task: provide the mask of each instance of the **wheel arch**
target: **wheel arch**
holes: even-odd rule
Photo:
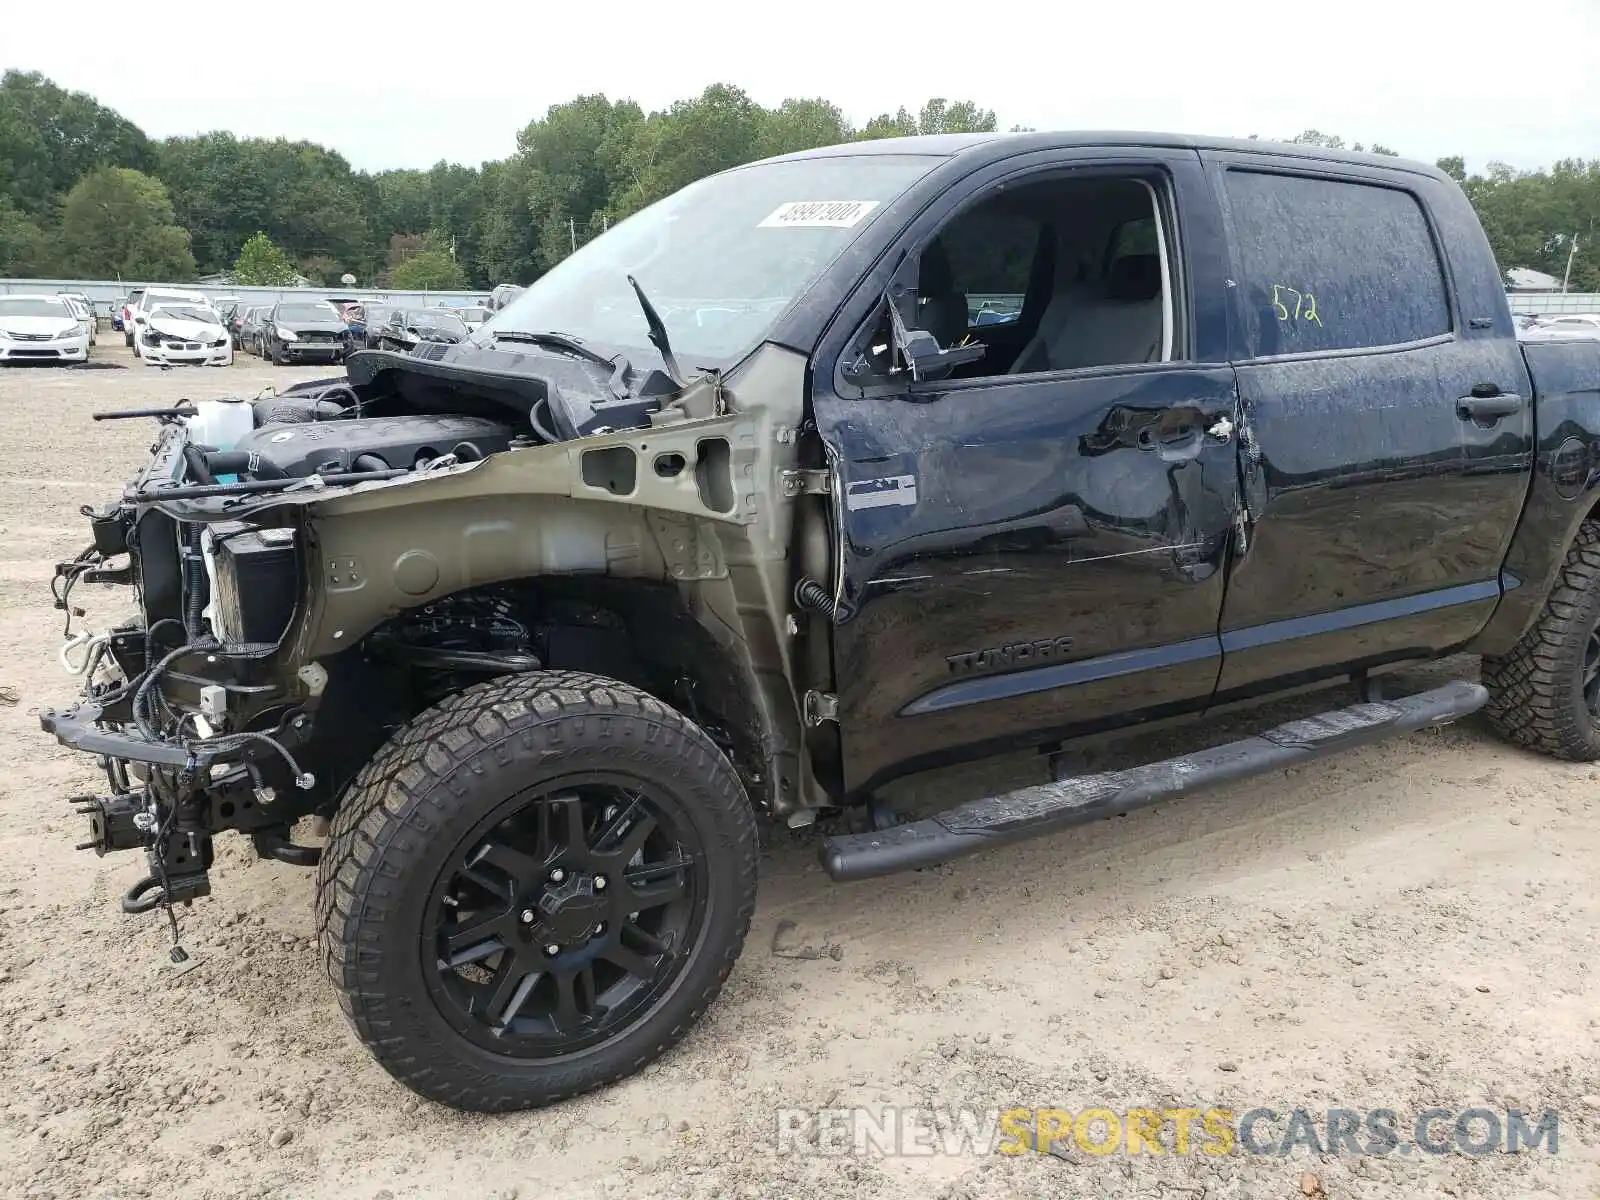
[[[1561,569],[1584,524],[1600,520],[1600,468],[1588,486],[1571,496],[1563,496],[1556,483],[1544,471],[1536,474],[1525,506],[1512,537],[1501,572],[1503,595],[1491,618],[1466,649],[1490,658],[1508,654],[1533,624],[1557,582]]]
[[[531,649],[545,671],[576,671],[625,683],[673,707],[705,730],[737,766],[753,798],[770,808],[775,800],[770,782],[786,768],[784,758],[799,730],[793,704],[765,687],[744,642],[722,615],[729,603],[738,604],[729,587],[685,586],[647,578],[573,574],[541,574],[472,585],[406,609],[372,628],[340,655],[359,654],[393,627],[422,611],[445,611],[487,596],[508,602],[533,635]]]

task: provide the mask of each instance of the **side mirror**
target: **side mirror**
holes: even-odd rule
[[[925,330],[908,328],[892,298],[887,298],[895,360],[910,374],[913,382],[933,381],[944,378],[955,367],[981,359],[987,353],[987,346],[981,343],[942,349],[935,337]]]

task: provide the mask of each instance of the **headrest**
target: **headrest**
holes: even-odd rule
[[[1127,302],[1147,302],[1159,296],[1162,282],[1159,256],[1154,254],[1124,255],[1112,261],[1107,277],[1106,288],[1108,298]]]
[[[921,255],[919,266],[918,292],[922,297],[953,292],[955,288],[953,271],[942,243],[936,239],[927,246]]]

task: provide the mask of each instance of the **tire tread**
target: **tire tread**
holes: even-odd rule
[[[1573,702],[1572,690],[1592,624],[1600,607],[1600,521],[1583,521],[1541,613],[1508,654],[1483,659],[1483,681],[1491,693],[1485,714],[1495,731],[1513,743],[1568,761],[1592,761],[1600,757],[1600,732],[1592,721],[1580,715],[1582,704]]]

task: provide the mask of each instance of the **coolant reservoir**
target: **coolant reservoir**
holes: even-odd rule
[[[249,402],[238,398],[192,402],[197,413],[186,420],[190,443],[225,451],[232,449],[238,441],[254,428],[253,408]]]

